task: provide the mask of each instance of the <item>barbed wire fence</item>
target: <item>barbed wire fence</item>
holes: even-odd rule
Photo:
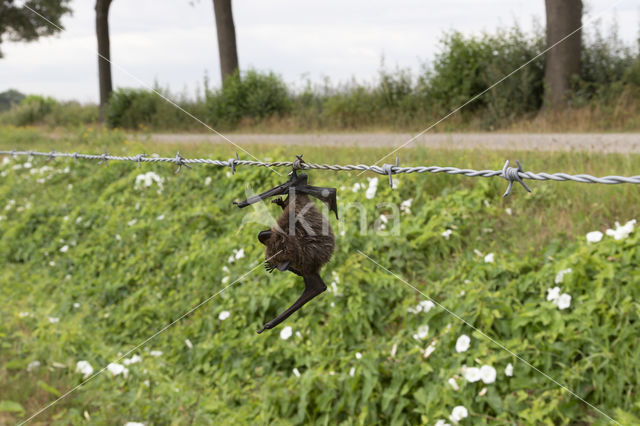
[[[613,175],[609,176],[597,177],[587,174],[581,174],[573,175],[565,173],[553,173],[524,171],[521,164],[517,160],[517,167],[510,167],[508,159],[501,170],[485,170],[461,169],[456,167],[426,166],[419,166],[405,167],[399,165],[399,160],[396,156],[396,164],[372,165],[359,164],[351,165],[309,163],[301,161],[278,161],[266,162],[250,160],[241,160],[237,157],[224,160],[197,158],[186,158],[177,153],[175,157],[161,157],[154,155],[139,154],[132,156],[123,156],[111,155],[107,153],[99,154],[68,153],[55,151],[47,152],[34,151],[0,150],[0,155],[39,157],[45,157],[49,159],[64,158],[98,160],[98,164],[105,163],[109,161],[128,161],[137,163],[140,168],[142,163],[172,163],[178,166],[177,174],[183,166],[190,168],[192,164],[228,167],[234,174],[237,166],[270,167],[290,167],[302,170],[352,171],[368,171],[389,177],[389,185],[393,186],[392,176],[400,174],[421,173],[444,173],[452,175],[463,175],[469,177],[481,177],[485,178],[498,177],[504,178],[509,183],[504,196],[508,196],[511,192],[514,183],[518,181],[528,192],[532,192],[525,183],[525,179],[540,181],[570,181],[582,183],[601,184],[640,184],[640,175],[626,177]]]

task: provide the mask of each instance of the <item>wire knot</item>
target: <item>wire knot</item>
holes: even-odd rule
[[[235,171],[236,163],[239,159],[237,151],[236,154],[236,158],[232,158],[228,159],[227,163],[228,165],[231,169],[232,174],[235,174]]]
[[[56,155],[55,151],[51,151],[48,155],[48,157],[47,161],[50,161],[54,159],[55,157],[55,153]]]
[[[503,197],[510,195],[514,182],[518,182],[528,191],[526,192],[531,192],[531,189],[525,184],[520,175],[520,173],[525,173],[518,159],[516,161],[518,168],[509,167],[509,160],[507,160],[502,170],[502,177],[506,179],[509,183],[507,189],[504,194]]]
[[[296,155],[296,160],[293,161],[292,166],[293,171],[304,169],[303,164],[306,164],[304,160],[302,158],[303,155],[302,154],[300,155]]]
[[[135,157],[138,164],[139,168],[141,168],[141,160],[146,157],[146,153],[141,153],[143,154],[139,154]]]
[[[78,157],[78,153],[76,152],[74,152],[73,155],[74,161],[77,161]]]
[[[385,173],[385,174],[389,176],[389,184],[390,188],[393,188],[393,184],[392,175],[397,173],[392,169],[399,167],[399,158],[400,157],[396,156],[396,163],[395,165],[389,164],[383,164],[382,169]]]
[[[185,162],[185,158],[182,157],[178,151],[176,155],[174,162],[178,165],[178,168],[175,173],[177,174],[178,173],[181,171],[182,166],[184,166],[188,168],[193,168]]]
[[[103,163],[104,163],[108,165],[108,155],[110,155],[106,152],[100,156],[103,158],[98,162],[98,166],[99,165]]]

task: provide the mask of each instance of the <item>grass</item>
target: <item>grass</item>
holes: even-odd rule
[[[365,207],[368,230],[393,206],[377,206],[413,198],[412,215],[399,215],[399,235],[359,235],[357,212],[340,210],[346,235],[338,237],[338,249],[322,274],[328,284],[339,276],[338,293],[327,292],[287,322],[295,332],[289,340],[280,339],[277,331],[256,337],[253,331],[293,299],[293,278],[282,274],[253,273],[149,343],[146,348],[164,351],[157,359],[141,348],[142,363],[129,365],[129,378],[104,373],[36,419],[39,423],[121,423],[140,420],[150,424],[276,423],[434,423],[438,418],[446,419],[454,406],[463,404],[470,412],[469,424],[604,423],[605,419],[437,308],[422,316],[407,313],[421,298],[357,253],[363,251],[623,423],[637,421],[640,410],[633,393],[640,383],[636,358],[638,342],[638,232],[620,242],[606,236],[601,243],[586,245],[585,233],[640,217],[640,192],[633,185],[591,185],[563,182],[530,182],[531,195],[516,185],[510,198],[502,198],[506,181],[434,174],[398,176],[399,188],[391,191],[382,176],[374,200],[350,189],[356,181],[369,186],[370,174],[311,171],[311,183],[338,187],[339,209],[357,201]],[[264,256],[254,236],[265,226],[243,222],[250,212],[234,208],[230,201],[243,197],[247,184],[259,190],[283,180],[266,169],[240,167],[233,178],[225,170],[196,166],[174,175],[175,166],[110,162],[108,166],[80,161],[33,159],[31,169],[52,168],[35,174],[12,166],[26,162],[25,157],[0,167],[0,308],[2,312],[0,358],[0,422],[16,422],[80,382],[75,362],[87,359],[97,370],[223,287],[222,276],[229,276],[229,284]],[[605,175],[638,175],[640,156],[575,153],[458,151],[414,149],[401,152],[406,164],[452,165],[478,169],[500,169],[505,158],[522,159],[527,170]],[[85,130],[52,141],[35,129],[0,128],[0,148],[136,154],[140,152],[226,159],[234,156],[235,147],[203,144],[152,144],[143,140],[128,140],[126,133]],[[289,160],[301,152],[307,161],[335,163],[373,163],[385,153],[384,149],[306,147],[302,150],[263,145],[250,147],[255,157]],[[573,297],[571,309],[560,311],[544,298],[559,269],[573,268],[560,286]],[[467,383],[459,372],[462,365],[493,365],[499,373],[495,384]],[[152,170],[165,180],[161,195],[156,187],[135,189],[135,176]],[[470,350],[457,354],[453,349],[459,335],[468,334],[472,341]],[[418,342],[410,336],[424,323],[430,326],[428,338]],[[246,250],[246,258],[229,264],[228,256],[238,247]],[[473,251],[495,254],[495,263],[485,263]],[[436,349],[427,360],[422,351],[436,339]],[[514,363],[514,378],[504,377],[506,363]],[[454,375],[461,390],[455,392],[446,381]],[[27,373],[27,364],[38,359],[42,366]],[[230,310],[230,320],[217,320],[221,310]],[[448,241],[440,235],[446,228],[454,231]],[[48,317],[60,317],[60,323],[50,324]]]

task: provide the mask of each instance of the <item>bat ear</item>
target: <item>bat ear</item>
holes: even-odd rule
[[[286,262],[280,263],[277,267],[278,270],[282,271],[286,271],[288,268],[291,262],[287,261]]]
[[[272,231],[270,230],[265,230],[267,231],[262,231],[258,234],[258,238],[260,242],[264,245],[266,245],[266,241],[271,237],[272,233]]]

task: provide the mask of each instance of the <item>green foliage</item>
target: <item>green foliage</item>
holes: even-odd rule
[[[275,116],[280,116],[289,112],[291,107],[288,90],[282,79],[272,72],[262,73],[254,70],[250,70],[244,74],[236,73],[226,79],[221,89],[213,91],[207,93],[206,105],[209,121],[215,125],[230,126],[236,125],[243,119],[258,121]]]
[[[602,424],[607,420],[437,306],[418,315],[407,311],[425,298],[360,254],[364,253],[619,421],[630,425],[640,414],[635,391],[640,385],[639,349],[640,231],[618,241],[606,235],[600,243],[587,244],[583,234],[551,235],[538,250],[515,251],[499,239],[510,232],[526,245],[556,224],[538,223],[534,211],[567,208],[585,198],[598,201],[582,220],[588,220],[610,205],[594,186],[562,190],[552,183],[535,185],[533,196],[520,191],[510,199],[515,215],[507,216],[501,203],[504,181],[470,179],[441,175],[397,176],[398,188],[392,191],[381,178],[375,197],[367,200],[362,189],[352,192],[355,175],[311,172],[312,182],[338,187],[341,222],[331,221],[339,241],[333,259],[321,273],[330,289],[284,323],[294,332],[287,341],[278,336],[283,327],[258,336],[254,331],[288,305],[301,286],[292,274],[267,274],[261,266],[264,253],[255,236],[265,225],[243,221],[249,212],[235,208],[231,201],[244,196],[246,185],[261,190],[283,179],[264,168],[243,168],[234,175],[220,168],[197,167],[175,175],[173,166],[112,163],[98,167],[90,162],[27,160],[0,161],[0,337],[0,411],[0,418],[15,423],[82,381],[75,364],[85,359],[98,371],[200,303],[206,303],[135,351],[143,361],[129,365],[127,378],[106,371],[37,418],[44,423],[74,424],[83,422],[123,424],[127,421],[185,424],[256,423],[432,424],[448,417],[454,406],[465,405],[471,416],[462,424]],[[463,366],[493,365],[497,371],[496,383],[467,382],[460,371]],[[87,136],[95,150],[122,151],[123,135]],[[571,306],[563,311],[546,299],[547,289],[556,285],[572,296]],[[137,176],[154,171],[164,182],[136,186]],[[640,197],[633,187],[621,203],[634,212]],[[469,351],[455,352],[456,340],[462,333],[472,337]],[[382,214],[389,215],[386,231],[397,229],[397,233],[373,235]],[[390,215],[399,204],[412,197],[411,214]],[[424,341],[412,337],[422,324],[430,327]],[[494,252],[494,263],[487,263],[473,251]],[[234,249],[244,248],[245,258],[229,261]],[[558,271],[572,268],[560,284],[553,283]],[[558,162],[568,167],[579,158],[574,154]],[[286,155],[282,149],[265,153],[276,160]],[[637,168],[637,160],[625,156],[624,167]],[[425,359],[424,350],[434,341],[436,350]],[[508,362],[514,365],[513,378],[504,374]],[[456,392],[447,381],[454,376],[460,389]],[[221,311],[230,311],[229,319],[219,320]],[[442,234],[447,228],[453,231],[447,240]],[[206,301],[230,283],[228,290]]]
[[[11,89],[4,92],[0,93],[0,111],[9,110],[12,106],[17,105],[25,98],[25,95],[18,91],[13,89]]]
[[[20,103],[5,111],[0,114],[0,124],[9,124],[17,126],[38,125],[47,125],[51,127],[59,126],[72,127],[82,126],[97,121],[97,107],[82,105],[77,102],[72,101],[68,102],[59,102],[50,97],[45,97],[37,95],[28,95]]]
[[[70,0],[30,0],[28,5],[31,10],[19,4],[13,0],[0,0],[0,45],[4,36],[13,41],[33,41],[38,39],[39,37],[51,35],[59,32],[62,27],[61,19],[64,15],[71,14],[71,10],[69,7]],[[44,15],[49,22],[42,19]],[[1,49],[0,51],[0,59],[3,55]]]

